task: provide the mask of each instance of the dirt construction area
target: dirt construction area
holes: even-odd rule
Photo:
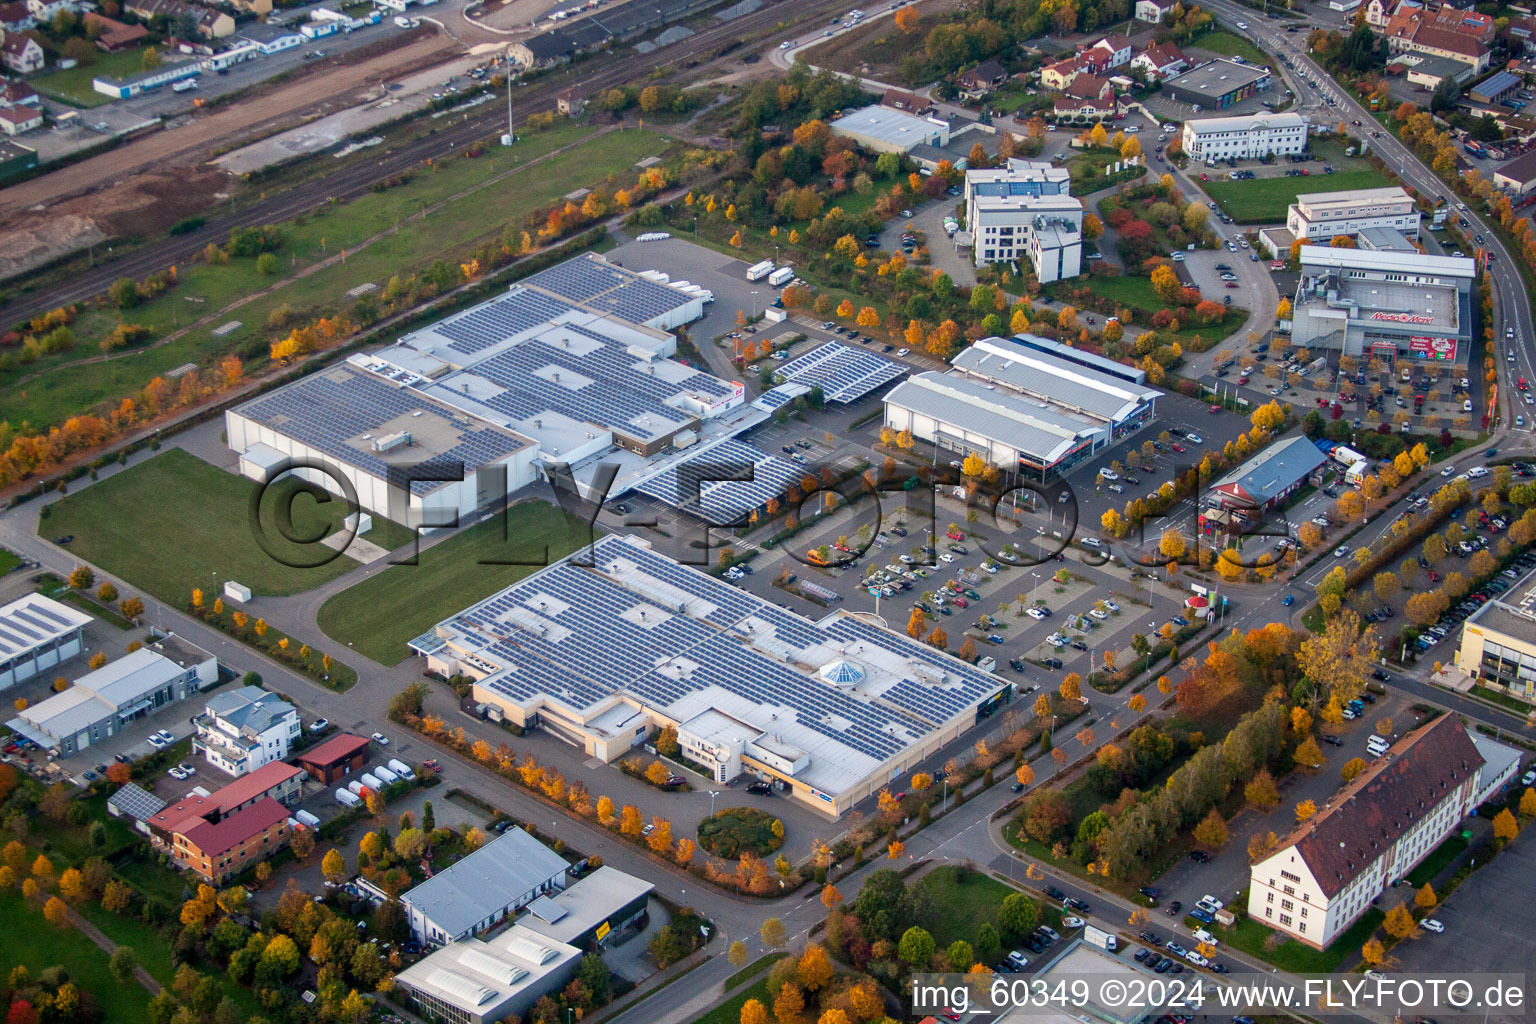
[[[444,61],[460,44],[448,36],[431,33],[400,45],[400,38],[312,64],[304,74],[181,122],[174,130],[160,130],[110,151],[0,191],[0,276],[9,276],[106,237],[159,229],[200,208],[234,184],[224,172],[201,167],[217,151],[376,97],[383,85],[409,73]]]

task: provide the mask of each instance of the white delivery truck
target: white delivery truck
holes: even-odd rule
[[[1109,953],[1115,953],[1117,949],[1117,939],[1115,935],[1091,925],[1085,925],[1083,935],[1084,941]]]
[[[366,773],[361,776],[360,782],[369,789],[377,792],[382,790],[383,784],[377,777],[368,773]]]
[[[758,281],[769,275],[774,269],[774,263],[770,260],[764,260],[748,268],[746,275],[747,280],[752,281]]]
[[[365,786],[363,782],[357,779],[348,782],[346,788],[355,795],[361,796]]]
[[[395,759],[391,759],[388,763],[388,768],[403,779],[410,780],[415,780],[415,774],[413,770],[401,760]]]
[[[379,766],[371,769],[370,773],[384,783],[393,783],[399,781],[399,776],[394,773],[384,766]]]
[[[337,789],[335,792],[335,797],[338,803],[349,808],[354,808],[360,805],[361,799],[355,794],[346,789]]]
[[[304,825],[311,828],[317,828],[320,824],[320,819],[315,815],[305,810],[299,809],[294,814],[294,818]]]
[[[791,266],[785,265],[776,269],[769,275],[768,280],[769,284],[775,287],[780,287],[789,283],[794,277],[794,272]]]

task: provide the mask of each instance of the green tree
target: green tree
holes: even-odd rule
[[[898,944],[897,955],[903,961],[915,967],[920,967],[930,963],[936,948],[932,935],[921,927],[914,925],[904,932]]]
[[[999,923],[1005,936],[1014,939],[1027,935],[1033,931],[1037,924],[1038,909],[1033,900],[1021,893],[1011,893],[1002,900],[999,912]]]

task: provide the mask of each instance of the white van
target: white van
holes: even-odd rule
[[[1380,756],[1386,752],[1390,747],[1390,743],[1382,737],[1373,735],[1367,742],[1367,750],[1373,756]]]
[[[1095,537],[1085,537],[1078,542],[1084,547],[1095,550],[1102,550],[1105,546],[1102,541]]]
[[[1208,931],[1204,929],[1196,929],[1193,934],[1194,938],[1199,942],[1207,944],[1213,947],[1219,945],[1219,941]]]

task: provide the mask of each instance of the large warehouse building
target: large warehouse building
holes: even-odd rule
[[[935,117],[919,116],[877,104],[854,110],[830,122],[829,126],[834,133],[849,138],[865,149],[875,152],[891,152],[904,154],[919,146],[945,147],[950,142],[950,126],[948,122]]]
[[[1207,61],[1165,82],[1163,91],[1173,99],[1194,105],[1196,111],[1222,109],[1233,105],[1272,85],[1272,75],[1268,67],[1222,58]]]
[[[551,463],[573,464],[616,449],[644,458],[692,443],[709,422],[744,404],[744,388],[674,361],[677,339],[667,332],[702,316],[705,299],[698,289],[684,290],[586,254],[522,280],[507,293],[412,334],[377,352],[360,354],[226,413],[228,445],[238,453],[243,474],[265,482],[299,458],[320,460],[348,479],[363,509],[409,526],[449,524],[531,482]],[[294,473],[335,491],[341,485],[321,471],[300,469]]]
[[[1114,373],[1055,355],[1030,344],[1030,335],[1024,342],[996,337],[980,340],[957,355],[948,373],[928,372],[906,380],[885,396],[885,424],[893,430],[908,430],[917,438],[963,457],[971,454],[1029,480],[1046,481],[1155,419],[1158,391]]]
[[[1300,251],[1301,275],[1293,306],[1292,345],[1313,350],[1335,350],[1355,357],[1420,360],[1466,365],[1473,335],[1473,294],[1477,262],[1468,258],[1435,256],[1395,251],[1374,251],[1303,244]]]
[[[668,724],[677,727],[680,744],[722,784],[744,774],[770,780],[821,813],[837,818],[969,729],[1012,691],[1008,682],[905,636],[840,611],[815,622],[651,551],[641,540],[616,535],[603,538],[578,560],[568,558],[462,611],[410,643],[432,671],[471,678],[474,699],[522,728],[542,728],[608,763]]]
[[[82,629],[92,621],[90,616],[40,594],[29,594],[0,607],[0,689],[33,677],[82,652]]]

